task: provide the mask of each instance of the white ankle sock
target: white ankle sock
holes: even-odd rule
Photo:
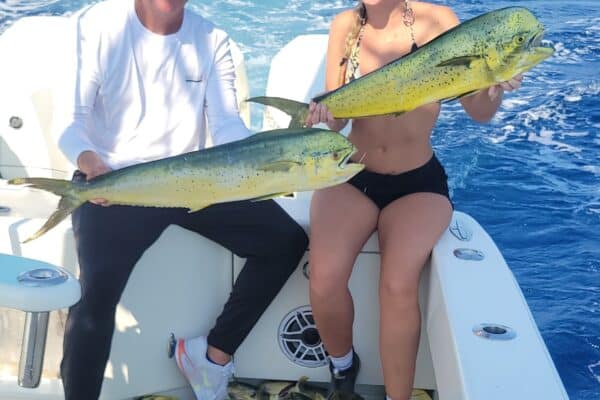
[[[392,400],[392,398],[387,395],[386,396],[386,400]],[[411,400],[412,397],[408,399],[409,400]]]
[[[353,354],[353,349],[351,349],[347,354],[341,357],[329,357],[333,365],[333,367],[340,371],[343,371],[350,368],[352,366]]]

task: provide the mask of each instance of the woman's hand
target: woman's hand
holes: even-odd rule
[[[481,123],[486,123],[492,119],[501,104],[504,92],[512,91],[518,89],[521,85],[523,77],[520,73],[509,80],[479,91],[471,95],[461,98],[460,101],[468,115],[474,120]]]
[[[81,153],[78,158],[77,162],[79,170],[86,175],[86,180],[89,181],[94,178],[98,176],[106,173],[111,171],[111,169],[101,158],[96,152],[90,151],[89,150]],[[110,204],[106,199],[99,198],[90,200],[91,202],[98,205],[107,206]]]
[[[505,92],[509,92],[517,89],[521,87],[523,76],[522,74],[518,74],[509,80],[496,85],[491,86],[488,90],[488,95],[490,100],[494,101]]]
[[[346,119],[338,119],[334,118],[332,114],[324,104],[320,103],[311,102],[309,105],[309,109],[305,124],[309,128],[317,124],[322,122],[326,124],[330,130],[339,131],[347,124],[348,120]]]

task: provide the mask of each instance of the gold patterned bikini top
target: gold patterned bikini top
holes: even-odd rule
[[[362,25],[358,34],[357,39],[351,50],[350,55],[348,56],[344,83],[348,83],[352,81],[361,77],[359,60],[360,58],[360,44],[364,34],[364,25]],[[405,56],[413,52],[419,48],[415,41],[414,37],[414,33],[412,33],[412,25],[411,27],[411,34],[412,42],[411,51],[407,54]]]
[[[360,43],[363,37],[364,33],[364,25],[362,25],[358,34],[357,40],[354,44],[348,57],[345,75],[344,83],[347,83],[353,80],[357,79],[361,76],[360,71],[359,65],[360,49]]]

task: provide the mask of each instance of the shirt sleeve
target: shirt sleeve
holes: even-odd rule
[[[64,72],[64,87],[54,90],[57,98],[55,114],[54,133],[59,147],[68,159],[76,166],[79,155],[86,150],[97,151],[90,140],[89,135],[92,117],[92,111],[100,85],[99,51],[100,45],[100,32],[85,28],[93,21],[86,20],[86,10],[81,13],[72,16],[71,26],[76,32],[76,41],[73,45],[73,57],[68,68]]]
[[[252,134],[245,125],[239,114],[236,89],[234,85],[235,79],[235,68],[231,54],[228,36],[221,31],[216,40],[214,64],[208,77],[205,103],[208,126],[212,136],[213,145],[218,145],[237,140],[244,139]]]

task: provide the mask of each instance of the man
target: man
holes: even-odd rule
[[[77,27],[77,71],[72,104],[58,135],[59,147],[78,168],[74,180],[90,180],[113,169],[196,150],[203,147],[206,139],[207,123],[214,143],[219,144],[244,138],[250,134],[239,117],[234,86],[235,73],[226,34],[198,15],[185,8],[186,0],[107,0],[90,7],[74,17]],[[208,336],[178,341],[176,354],[177,364],[191,384],[197,399],[223,400],[226,396],[226,384],[233,372],[231,357],[295,268],[307,246],[306,233],[273,201],[223,203],[190,214],[184,209],[150,208],[109,205],[103,198],[80,206],[73,215],[73,225],[80,267],[81,301],[70,309],[66,326],[61,374],[67,400],[96,399],[99,395],[114,328],[115,309],[134,266],[144,252],[169,224],[177,224],[219,243],[247,260],[220,315]]]

